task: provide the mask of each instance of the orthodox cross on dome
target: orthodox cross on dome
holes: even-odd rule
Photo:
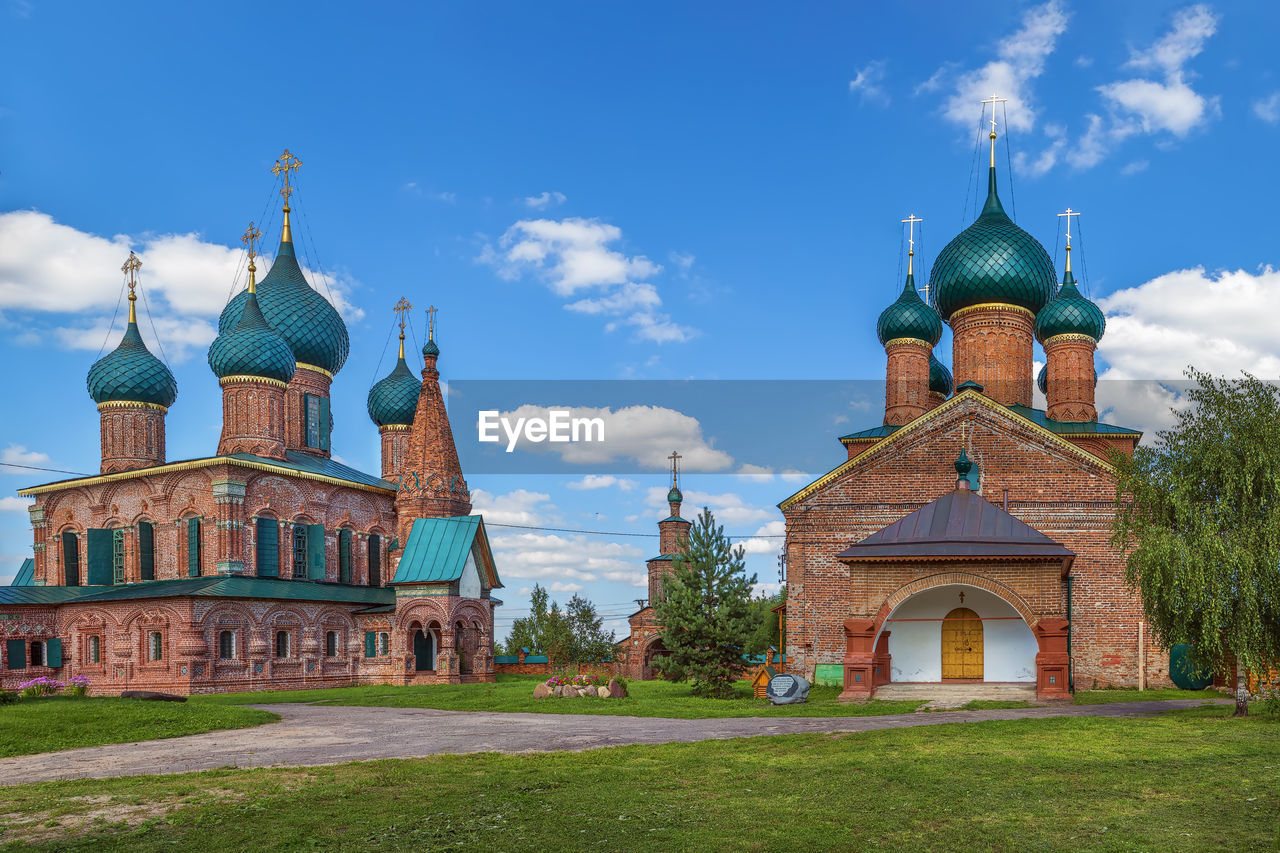
[[[991,167],[995,167],[995,143],[997,136],[996,130],[997,122],[995,115],[996,105],[1002,103],[1006,103],[1009,99],[1000,97],[994,93],[991,97],[980,101],[984,106],[984,113],[986,104],[991,104],[992,108],[992,115],[990,121],[991,127],[989,136],[991,141],[991,156],[990,163]]]
[[[909,225],[909,234],[908,241],[909,245],[908,258],[908,275],[913,275],[914,237],[914,224],[924,222],[922,218],[915,217],[914,214],[909,214],[909,217],[900,221]],[[926,302],[928,298],[926,285],[925,292]]]
[[[438,312],[438,308],[433,305],[426,308],[426,313],[428,317],[428,339],[433,342],[436,326],[436,315]]]
[[[284,174],[284,187],[280,190],[285,202],[285,210],[289,211],[289,200],[293,190],[290,180],[290,171],[295,171],[302,165],[302,161],[294,155],[287,148],[272,168],[272,173],[277,176]]]
[[[1079,217],[1080,211],[1075,211],[1068,207],[1064,213],[1057,214],[1060,217],[1066,217],[1066,226],[1065,249],[1066,253],[1065,270],[1071,272],[1071,258],[1070,254],[1071,250],[1071,217]]]
[[[241,240],[247,247],[251,266],[257,255],[257,251],[256,247],[260,242],[263,233],[255,227],[255,223],[251,221],[246,231],[242,236]]]
[[[136,309],[135,305],[137,297],[135,290],[137,285],[136,274],[143,264],[132,250],[129,257],[121,268],[128,278],[127,285],[129,289],[129,323],[136,323]]]
[[[401,297],[392,309],[398,317],[399,331],[399,358],[404,359],[404,344],[405,336],[404,331],[406,324],[406,316],[413,306],[405,297]]]
[[[672,480],[672,487],[675,488],[678,486],[678,465],[682,455],[675,451],[667,458],[671,460]]]

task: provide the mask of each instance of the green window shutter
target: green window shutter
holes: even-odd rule
[[[154,580],[154,528],[150,522],[140,521],[137,526],[140,563],[140,578],[145,581]]]
[[[376,632],[370,631],[365,631],[365,658],[372,658],[376,656]],[[21,649],[21,641],[17,641],[19,644]]]
[[[324,580],[326,576],[325,555],[325,530],[322,524],[307,525],[308,579],[315,580]]]
[[[319,400],[319,449],[326,451],[330,450],[330,434],[332,425],[330,407],[330,401],[328,397],[321,397]]]
[[[381,586],[381,539],[379,535],[371,534],[368,541],[368,586]]]
[[[63,665],[62,656],[62,642],[61,638],[52,638],[46,642],[46,665],[53,668],[58,668]]]
[[[279,573],[279,527],[276,519],[259,517],[256,524],[256,572],[259,577],[277,577]]]
[[[87,585],[113,585],[113,535],[111,529],[88,529],[87,534],[87,567]]]
[[[303,394],[304,445],[311,448],[321,448],[321,443],[321,398],[315,395]]]
[[[6,668],[11,670],[26,669],[26,645],[24,640],[18,639],[11,639],[6,642]],[[366,651],[369,647],[369,638],[372,634],[366,634]]]
[[[69,531],[64,533],[62,539],[65,582],[66,586],[78,586],[80,582],[79,561],[79,540],[75,533]]]
[[[352,549],[352,535],[349,528],[340,528],[338,537],[340,572],[340,583],[350,583],[352,575],[351,567]]]
[[[201,520],[197,517],[188,518],[187,554],[188,577],[199,577],[201,573]]]

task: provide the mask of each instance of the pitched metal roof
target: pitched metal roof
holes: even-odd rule
[[[243,598],[332,602],[373,605],[394,604],[394,591],[389,588],[348,585],[312,581],[249,577],[229,575],[146,582],[108,586],[88,586],[0,587],[0,604],[43,604],[69,601],[92,602],[179,597]]]
[[[478,543],[480,558],[478,564],[486,573],[489,587],[501,587],[480,515],[418,519],[414,521],[392,583],[416,583],[453,582],[461,577],[473,543]]]
[[[1023,522],[984,498],[966,489],[956,489],[867,537],[836,555],[840,560],[910,557],[943,557],[1052,558],[1070,560],[1075,556],[1074,552]]]
[[[11,605],[34,604],[42,605],[63,603],[70,600],[84,597],[86,588],[82,587],[48,586],[14,586],[0,586],[0,606]]]
[[[286,457],[284,461],[243,453],[232,454],[227,458],[249,461],[281,467],[304,473],[326,477],[394,491],[397,486],[388,481],[327,458],[292,450],[286,450]]]
[[[10,585],[15,587],[32,586],[34,579],[34,558],[26,558],[21,565]]]

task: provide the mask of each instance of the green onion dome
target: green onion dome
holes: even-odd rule
[[[948,397],[953,393],[953,377],[947,367],[931,354],[930,358],[929,391]]]
[[[416,377],[407,365],[402,350],[394,369],[370,389],[367,400],[367,408],[370,417],[377,426],[398,425],[411,426],[415,414],[422,385],[421,380]]]
[[[141,337],[131,303],[130,319],[123,337],[117,348],[94,363],[88,373],[86,382],[88,391],[95,403],[120,402],[143,403],[168,407],[175,401],[177,394],[176,380],[170,370],[148,350]]]
[[[1096,341],[1100,340],[1105,330],[1105,318],[1101,310],[1091,301],[1082,295],[1076,286],[1072,272],[1068,269],[1065,273],[1063,283],[1056,296],[1037,315],[1035,325],[1035,336],[1041,343],[1061,334],[1076,334],[1085,335]]]
[[[942,324],[937,312],[920,298],[916,288],[913,273],[908,273],[904,287],[898,299],[881,313],[877,322],[877,335],[882,345],[891,340],[906,338],[920,340],[932,345],[937,343],[942,333]]]
[[[254,376],[288,382],[295,374],[296,364],[293,352],[283,336],[268,324],[260,307],[257,294],[250,290],[245,295],[238,321],[233,329],[219,334],[208,350],[208,364],[219,379],[231,376]]]
[[[338,373],[349,354],[349,338],[347,329],[336,309],[308,284],[298,264],[292,241],[287,239],[281,242],[271,269],[257,286],[260,308],[266,322],[280,334],[290,347],[297,363],[317,366],[331,373]],[[231,299],[219,318],[219,331],[222,335],[236,327],[248,298],[245,292]]]
[[[1042,394],[1047,395],[1047,364],[1044,364],[1037,375],[1037,385]],[[1094,375],[1094,384],[1096,388],[1098,379],[1098,375],[1095,368]]]
[[[931,272],[931,288],[936,306],[943,319],[949,320],[957,310],[983,303],[1013,304],[1038,313],[1053,296],[1056,275],[1047,251],[1032,236],[1014,224],[1005,212],[997,195],[995,169],[992,165],[989,174],[988,198],[978,219],[949,243],[938,255]]]
[[[433,338],[429,338],[422,348],[423,357],[430,356],[435,357],[439,356],[440,352],[438,345],[434,342]]]
[[[667,499],[669,503],[678,503],[682,502],[683,498],[681,491],[677,487],[673,485],[668,494]]]

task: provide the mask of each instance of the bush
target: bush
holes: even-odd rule
[[[0,690],[0,706],[14,704],[18,701],[19,697],[17,692],[11,691]]]

